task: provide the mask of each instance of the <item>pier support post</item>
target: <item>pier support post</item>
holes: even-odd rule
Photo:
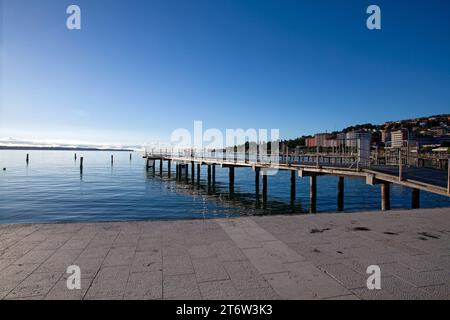
[[[201,164],[199,163],[197,163],[197,183],[200,184],[200,177],[201,171],[200,173],[201,168]]]
[[[386,210],[390,210],[390,183],[388,182],[385,182],[381,183],[381,210],[386,211]]]
[[[111,167],[113,165],[114,159],[113,155],[111,155]]]
[[[259,197],[259,187],[260,177],[259,179],[260,175],[260,168],[256,167],[255,170],[255,193],[257,197],[258,199]]]
[[[216,166],[214,163],[212,166],[212,183],[214,187],[215,185],[215,180],[216,182],[215,176],[216,170]]]
[[[262,178],[262,193],[263,203],[266,203],[267,201],[267,175],[264,171],[263,173]]]
[[[235,170],[234,166],[230,166],[229,169],[229,192],[230,194],[234,193],[234,180]]]
[[[29,155],[27,152],[26,157],[26,163],[28,166],[29,162]]]
[[[160,175],[162,175],[163,171],[163,160],[161,157],[160,162],[160,167],[159,165],[160,169]]]
[[[338,187],[337,194],[337,210],[339,211],[343,211],[344,209],[344,177],[339,176],[338,179],[338,184],[337,189]]]
[[[75,162],[77,159],[77,154],[75,152],[74,157]]]
[[[171,161],[173,160],[169,159],[168,162],[168,175],[169,179],[171,175]]]
[[[317,191],[317,176],[315,175],[311,175],[310,178],[310,213],[316,213],[316,209]]]
[[[191,180],[193,184],[195,180],[195,165],[194,161],[191,161]]]
[[[296,172],[295,170],[291,170],[290,173],[290,201],[292,205],[295,203],[296,189]]]
[[[83,157],[81,157],[80,160],[80,174],[84,173],[83,172]]]
[[[413,188],[411,194],[411,205],[412,209],[415,209],[420,208],[420,190],[415,188]]]
[[[211,184],[212,173],[211,166],[209,163],[207,166],[207,176],[208,186],[212,185]]]
[[[179,164],[180,163],[176,163],[176,180],[180,179],[179,178],[180,171]]]
[[[186,181],[188,181],[189,175],[188,170],[189,172],[189,167],[188,163],[186,163],[184,164],[185,168],[185,177]]]
[[[130,153],[129,158],[130,162],[132,159],[132,154]]]
[[[146,158],[146,170],[147,172],[150,166],[149,163],[150,159],[148,158]]]

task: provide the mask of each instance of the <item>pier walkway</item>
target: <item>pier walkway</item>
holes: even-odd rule
[[[255,172],[255,194],[262,197],[263,202],[267,201],[268,193],[268,187],[270,176],[268,172],[275,170],[281,170],[290,171],[290,191],[291,203],[295,200],[296,195],[295,184],[297,177],[308,177],[310,181],[310,206],[309,211],[313,213],[317,212],[317,177],[324,175],[332,175],[338,177],[336,211],[344,211],[344,177],[365,179],[366,183],[372,185],[380,185],[381,193],[380,210],[390,210],[391,205],[390,196],[390,184],[397,184],[411,189],[411,208],[420,208],[420,190],[444,196],[450,197],[450,169],[442,170],[400,165],[396,166],[378,165],[370,165],[370,160],[363,162],[356,156],[333,155],[317,154],[297,156],[289,155],[281,155],[264,157],[258,155],[253,158],[247,154],[231,153],[217,153],[213,152],[201,153],[201,156],[190,154],[189,149],[176,153],[154,152],[145,152],[146,169],[155,171],[158,165],[161,174],[166,161],[169,175],[171,174],[171,163],[175,164],[175,177],[185,176],[193,183],[200,181],[200,173],[202,166],[206,168],[208,185],[215,184],[215,168],[218,166],[229,169],[229,190],[230,194],[234,193],[235,168],[249,168]],[[262,183],[262,190],[259,189]]]
[[[450,299],[450,208],[345,214],[290,215],[203,220],[48,224],[0,225],[0,299]],[[66,270],[72,264],[81,268],[81,290],[68,290],[66,284]],[[366,272],[369,265],[379,265],[381,273],[381,290],[368,290],[366,283],[369,276]]]

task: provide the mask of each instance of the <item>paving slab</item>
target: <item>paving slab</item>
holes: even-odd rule
[[[71,300],[92,299],[256,299],[260,300],[287,299],[331,299],[335,300],[408,299],[450,299],[450,208],[395,210],[388,212],[366,212],[346,214],[282,215],[272,216],[242,217],[202,220],[104,222],[0,225],[0,299],[67,299]],[[78,265],[81,271],[81,290],[68,290],[66,268],[71,265]],[[370,290],[367,286],[367,267],[379,265],[381,273],[381,290]]]

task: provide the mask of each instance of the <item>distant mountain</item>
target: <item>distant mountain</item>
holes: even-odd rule
[[[56,147],[34,146],[4,146],[0,145],[0,150],[43,150],[64,151],[117,151],[121,151],[134,152],[134,150],[132,149],[124,149],[108,148],[104,148],[82,147]]]
[[[18,139],[10,137],[0,138],[0,150],[64,150],[97,151],[128,151],[141,150],[143,146],[133,145],[128,145],[100,144],[88,143],[76,141],[48,141],[28,140]]]

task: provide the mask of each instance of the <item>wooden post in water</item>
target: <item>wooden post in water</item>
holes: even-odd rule
[[[186,181],[188,181],[188,177],[189,177],[188,173],[188,169],[189,167],[188,163],[186,163],[184,164],[185,168],[185,177]]]
[[[338,184],[337,189],[338,187],[337,196],[337,210],[339,211],[343,211],[344,209],[344,177],[340,176],[338,178]]]
[[[160,162],[160,175],[162,175],[163,171],[163,160],[161,157]]]
[[[195,181],[195,165],[194,161],[191,161],[191,180],[193,184]]]
[[[112,166],[114,161],[113,160],[113,155],[111,155],[111,166]]]
[[[317,190],[317,176],[315,175],[311,175],[310,178],[310,213],[316,213],[316,208]]]
[[[230,166],[229,169],[229,192],[230,194],[234,193],[234,180],[235,170],[234,166]]]
[[[414,209],[420,208],[420,190],[415,188],[413,188],[411,194],[411,208]]]
[[[207,166],[207,176],[208,186],[212,185],[211,184],[211,177],[212,179],[211,174],[212,174],[211,170],[211,166],[209,163]]]
[[[266,172],[263,172],[262,179],[262,193],[263,203],[266,203],[267,201],[267,176]]]
[[[295,203],[296,189],[296,170],[291,170],[290,173],[290,201],[292,205]]]
[[[129,158],[130,162],[132,159],[132,154],[130,153]]]
[[[26,163],[28,166],[29,162],[29,155],[27,152],[26,157]]]
[[[179,164],[177,161],[176,166],[176,180],[180,179],[179,178]]]
[[[216,181],[215,177],[216,169],[215,170],[216,165],[214,163],[212,166],[212,183],[214,187],[215,185],[215,179]]]
[[[257,167],[255,169],[255,193],[258,198],[259,196],[259,187],[260,177],[259,179],[260,175],[260,169],[261,168]]]
[[[199,163],[197,163],[197,184],[200,184],[200,178],[201,170],[200,172],[201,168],[201,164]]]
[[[77,160],[77,154],[75,152],[74,156],[74,160]]]
[[[80,174],[84,173],[83,172],[83,157],[81,157],[80,160]]]
[[[386,211],[386,210],[390,210],[390,183],[388,182],[382,182],[381,185],[381,210]]]
[[[171,175],[171,161],[173,160],[169,159],[168,160],[168,175],[169,179]]]
[[[150,160],[147,156],[146,161],[146,170],[147,172],[150,166],[149,161],[150,163]]]

